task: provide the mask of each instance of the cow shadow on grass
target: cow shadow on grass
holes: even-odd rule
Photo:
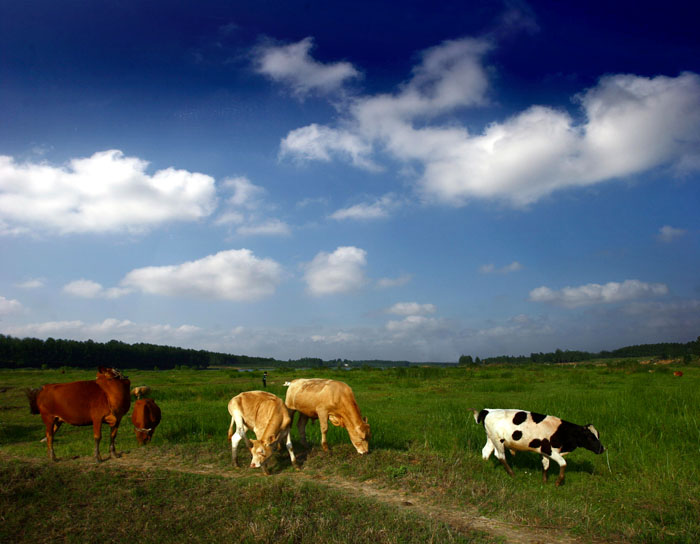
[[[532,473],[541,474],[542,470],[542,456],[518,452],[517,455],[506,454],[506,460],[517,476],[519,471],[523,473]],[[592,462],[584,459],[575,459],[567,458],[566,474],[578,472],[592,474],[596,471]],[[552,460],[547,475],[556,477],[559,471],[559,466],[556,462]],[[493,455],[489,460],[493,467],[501,471],[505,472],[500,462]]]
[[[43,426],[31,425],[5,424],[0,421],[0,443],[7,445],[26,442],[40,441],[45,435]]]

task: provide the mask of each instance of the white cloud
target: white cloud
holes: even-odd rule
[[[313,46],[313,40],[310,36],[296,43],[281,46],[265,45],[258,47],[254,52],[255,67],[257,71],[278,82],[284,83],[290,86],[296,95],[302,98],[313,91],[325,94],[339,90],[347,80],[359,77],[360,73],[349,62],[321,63],[315,60],[308,54]]]
[[[275,236],[289,236],[292,232],[288,224],[276,218],[264,218],[264,212],[272,207],[264,202],[265,189],[252,183],[248,178],[242,176],[225,180],[222,184],[222,189],[232,191],[232,195],[227,200],[215,222],[218,225],[235,225],[237,234],[247,236],[252,235]]]
[[[410,315],[399,321],[391,320],[386,324],[386,328],[389,332],[401,335],[407,334],[416,335],[420,334],[421,335],[434,332],[441,327],[440,321],[434,318],[417,315]]]
[[[392,194],[388,194],[379,198],[372,202],[368,202],[358,204],[335,211],[330,217],[336,220],[371,220],[384,218],[388,217],[392,210],[399,205]]]
[[[661,227],[657,236],[657,239],[665,243],[669,243],[682,236],[686,233],[686,230],[672,227],[668,225],[664,225],[666,226]]]
[[[436,306],[432,304],[422,304],[414,302],[401,302],[395,304],[386,310],[386,313],[405,316],[417,315],[432,314],[436,312]]]
[[[291,235],[291,229],[288,224],[277,219],[270,219],[263,222],[244,225],[237,228],[236,233],[243,235],[254,235],[277,236],[287,236]]]
[[[131,289],[120,288],[116,287],[106,289],[100,284],[91,280],[81,279],[69,283],[64,286],[63,291],[67,294],[83,298],[104,298],[111,299],[118,298],[131,292]]]
[[[154,266],[137,269],[128,273],[120,283],[124,288],[140,290],[144,293],[178,297],[183,296],[208,299],[218,299],[236,301],[251,301],[273,294],[281,280],[282,268],[278,263],[270,259],[262,259],[255,257],[249,249],[223,251],[197,260],[169,266]]]
[[[516,207],[526,206],[561,189],[585,186],[640,173],[663,165],[685,170],[700,167],[700,76],[686,71],[677,77],[658,76],[651,78],[629,75],[611,75],[601,78],[597,85],[576,96],[582,121],[575,120],[568,112],[544,106],[532,106],[504,121],[492,123],[475,135],[456,122],[445,124],[430,123],[431,117],[452,112],[459,108],[480,106],[487,102],[488,79],[481,61],[490,48],[489,42],[465,39],[446,42],[424,53],[411,78],[397,93],[360,97],[349,103],[339,128],[311,125],[294,130],[283,140],[282,153],[306,160],[330,160],[336,157],[348,159],[357,166],[375,165],[373,154],[384,152],[405,165],[417,164],[423,167],[416,190],[426,199],[451,205],[464,205],[472,199],[500,200]]]
[[[236,207],[243,207],[251,209],[256,209],[260,204],[262,197],[265,193],[265,189],[252,183],[248,178],[242,176],[225,180],[221,185],[225,188],[233,191],[232,196],[226,201],[230,204]]]
[[[339,247],[332,253],[319,252],[310,263],[306,264],[304,278],[307,284],[308,291],[315,296],[350,292],[358,289],[366,283],[364,268],[366,264],[366,252],[359,248],[351,246]]]
[[[120,320],[112,318],[108,318],[100,322],[88,323],[79,320],[69,321],[56,321],[6,327],[5,333],[16,337],[61,338],[67,338],[84,341],[89,339],[100,342],[107,342],[114,339],[129,343],[146,342],[165,345],[178,345],[191,348],[192,342],[200,339],[204,332],[201,328],[186,324],[175,326],[159,324],[137,323],[127,320]]]
[[[484,274],[507,274],[513,272],[519,271],[523,268],[521,264],[517,261],[513,261],[513,262],[500,268],[496,268],[495,264],[488,264],[484,265],[479,268],[480,272]]]
[[[355,166],[369,170],[376,171],[380,169],[370,158],[372,150],[371,144],[360,136],[349,131],[333,129],[328,127],[312,124],[292,131],[281,141],[280,154],[282,158],[290,156],[302,161],[314,160],[318,161],[329,162],[336,157],[349,161]]]
[[[377,281],[377,288],[386,288],[399,287],[407,284],[411,281],[412,277],[410,274],[403,274],[396,278],[382,278]]]
[[[46,283],[46,280],[43,278],[33,278],[21,283],[17,284],[17,288],[18,287],[25,289],[35,289],[43,287]]]
[[[95,232],[99,233],[128,231],[139,232],[171,221],[196,221],[211,214],[216,205],[215,181],[207,175],[169,168],[157,171],[152,176],[146,173],[147,161],[132,157],[125,157],[120,150],[96,152],[91,157],[71,160],[66,166],[58,167],[42,163],[16,163],[12,157],[0,156],[0,230],[6,233],[41,232],[56,232],[62,234]]]
[[[0,295],[0,316],[12,314],[20,312],[22,309],[22,304],[18,301],[14,299],[8,299]]]
[[[566,287],[557,291],[544,286],[533,289],[530,293],[530,300],[534,302],[543,302],[568,307],[576,307],[597,304],[603,304],[634,300],[651,296],[659,296],[668,294],[668,286],[658,283],[647,283],[636,280],[626,280],[620,283],[616,282],[610,282],[604,285],[592,283],[577,287]]]

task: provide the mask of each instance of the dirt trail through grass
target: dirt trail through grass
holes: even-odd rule
[[[186,461],[175,455],[164,454],[150,448],[128,450],[119,458],[106,461],[108,465],[126,469],[140,471],[161,470],[229,478],[251,477],[270,478],[281,478],[297,481],[304,481],[320,486],[325,486],[355,498],[367,498],[398,509],[410,508],[420,516],[443,522],[456,532],[466,535],[475,530],[492,535],[495,540],[518,544],[553,543],[561,544],[582,542],[560,530],[553,528],[529,527],[492,519],[480,515],[475,507],[455,507],[436,504],[425,494],[387,488],[372,480],[360,482],[335,476],[327,476],[314,470],[305,469],[294,472],[279,472],[267,477],[258,470],[243,468],[237,470],[233,468],[225,469],[209,464],[196,464],[192,461]],[[91,458],[82,457],[75,459],[65,459],[59,462],[80,464],[89,470],[96,466]],[[48,462],[34,459],[35,462]],[[30,461],[23,457],[22,461]]]

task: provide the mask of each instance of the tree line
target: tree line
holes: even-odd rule
[[[17,338],[0,334],[0,368],[59,368],[64,367],[95,368],[99,365],[143,370],[185,368],[205,369],[211,367],[227,366],[253,368],[268,368],[279,367],[296,368],[407,367],[411,364],[407,361],[324,359],[308,357],[284,361],[272,358],[255,357],[142,343],[130,344],[115,340],[104,343],[95,342],[91,340],[83,341],[55,339]],[[461,365],[484,364],[513,364],[577,362],[595,359],[647,357],[687,359],[693,355],[700,355],[700,337],[695,341],[684,343],[662,343],[628,346],[611,351],[591,352],[558,349],[549,353],[532,353],[528,356],[504,356],[483,358],[462,355],[457,362]]]
[[[459,359],[459,365],[484,364],[497,364],[564,363],[588,361],[598,359],[630,358],[637,357],[649,357],[663,359],[687,359],[695,355],[700,355],[700,336],[694,341],[683,343],[661,343],[636,345],[619,348],[611,351],[589,352],[585,351],[556,349],[556,351],[547,353],[532,353],[528,356],[506,356],[490,357],[482,359],[468,355],[462,355]]]

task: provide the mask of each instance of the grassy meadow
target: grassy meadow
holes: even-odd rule
[[[478,530],[457,530],[420,512],[345,493],[323,482],[345,480],[405,495],[416,494],[444,508],[474,510],[487,517],[564,534],[585,541],[630,542],[697,542],[700,537],[700,367],[696,365],[643,365],[631,360],[611,364],[593,365],[457,368],[452,369],[417,367],[380,370],[268,370],[268,391],[285,398],[284,381],[300,377],[327,377],[348,382],[372,428],[371,455],[357,456],[345,430],[329,426],[330,455],[321,452],[318,423],[306,427],[313,450],[304,452],[294,427],[292,438],[303,463],[301,474],[294,471],[285,452],[274,457],[269,478],[252,469],[233,470],[226,435],[230,420],[226,403],[237,393],[262,387],[262,372],[223,370],[126,371],[133,385],[148,385],[164,416],[151,445],[138,449],[128,413],[121,424],[116,446],[125,456],[96,466],[92,461],[91,427],[61,427],[54,447],[60,462],[48,463],[40,416],[31,415],[22,389],[48,383],[94,378],[95,372],[72,370],[0,370],[0,476],[0,541],[120,541],[137,537],[144,542],[188,541],[295,542],[492,542],[500,539]],[[598,456],[582,448],[567,456],[566,483],[558,489],[553,485],[559,466],[552,464],[549,484],[542,484],[539,455],[522,453],[508,459],[517,476],[511,479],[494,457],[485,463],[480,456],[486,437],[470,408],[520,408],[555,415],[578,424],[594,423],[608,452]],[[108,456],[108,430],[104,426],[101,452]],[[251,454],[239,447],[239,459],[244,467]],[[128,465],[128,458],[140,459],[140,465]],[[673,376],[673,370],[683,370],[683,377]],[[223,477],[236,471],[237,478]]]

